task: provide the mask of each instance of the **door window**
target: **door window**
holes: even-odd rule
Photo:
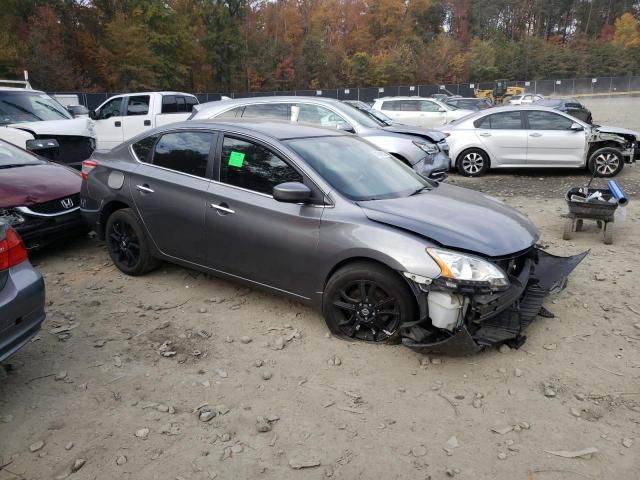
[[[477,128],[490,129],[496,129],[513,130],[522,129],[522,122],[521,115],[519,111],[513,112],[505,112],[489,115],[478,120],[474,124]]]
[[[162,136],[156,145],[153,157],[153,164],[157,166],[200,177],[205,177],[210,149],[214,138],[214,134],[210,132],[202,132],[185,131],[179,132],[168,133]]]
[[[400,110],[400,102],[398,101],[383,101],[381,109],[384,110],[388,110],[393,111]]]
[[[127,110],[126,114],[127,116],[146,115],[149,113],[150,96],[146,95],[140,96],[132,96],[128,98]]]
[[[328,127],[336,127],[348,123],[344,118],[330,110],[322,106],[310,104],[298,104],[297,107],[298,111],[296,119],[295,109],[291,118],[295,121]]]
[[[257,118],[266,119],[289,120],[290,116],[290,108],[288,104],[258,104],[256,105],[247,105],[244,109],[242,116],[242,118]]]
[[[177,113],[177,107],[176,96],[172,95],[166,95],[162,97],[162,105],[161,112],[162,114],[171,113]]]
[[[225,137],[222,149],[220,172],[220,182],[261,193],[272,195],[273,187],[283,182],[303,182],[302,175],[268,149],[260,145],[247,141]]]
[[[560,115],[549,112],[539,111],[529,111],[527,113],[529,125],[529,129],[536,130],[570,130],[571,126],[574,122],[570,119]]]
[[[132,145],[132,148],[137,158],[140,162],[147,163],[151,163],[152,159],[152,155],[153,147],[158,136],[159,135],[152,135],[139,141]]]
[[[440,108],[441,107],[437,104],[433,102],[427,100],[419,101],[420,105],[420,111],[425,112],[438,112]]]
[[[242,113],[245,107],[241,106],[242,107],[237,107],[230,110],[224,112],[216,116],[215,118],[223,119],[227,119],[239,117],[242,117]]]
[[[121,110],[123,99],[121,98],[117,98],[112,100],[111,100],[104,104],[102,108],[100,108],[97,120],[98,119],[107,119],[114,116],[122,116]]]

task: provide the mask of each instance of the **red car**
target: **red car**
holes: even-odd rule
[[[21,236],[29,249],[39,247],[65,236],[87,231],[81,218],[79,208],[79,194],[82,180],[79,172],[65,166],[50,162],[6,142],[0,141],[0,221],[12,226]]]

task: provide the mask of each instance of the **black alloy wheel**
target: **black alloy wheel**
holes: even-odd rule
[[[366,262],[358,262],[342,268],[333,275],[327,284],[324,299],[323,312],[328,325],[334,334],[356,340],[371,342],[386,342],[397,340],[400,325],[405,322],[415,320],[415,299],[408,286],[397,273],[378,264]]]
[[[115,211],[107,220],[106,229],[106,240],[110,256],[116,267],[124,273],[135,276],[149,272],[158,264],[157,260],[152,257],[145,235],[139,220],[133,211],[127,208]]]

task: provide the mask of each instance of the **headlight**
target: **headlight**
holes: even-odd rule
[[[441,277],[452,283],[450,286],[447,281],[447,286],[454,287],[461,285],[487,287],[494,289],[503,289],[509,286],[509,281],[505,273],[498,267],[482,258],[458,253],[453,251],[435,248],[426,248],[427,252],[439,266],[441,270]]]
[[[429,154],[434,154],[438,152],[439,148],[435,145],[434,144],[423,141],[413,141],[414,146],[415,145],[422,150]]]
[[[30,151],[36,152],[50,149],[59,148],[59,144],[57,140],[53,139],[31,139],[26,141],[26,149]]]

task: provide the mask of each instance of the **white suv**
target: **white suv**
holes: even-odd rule
[[[454,106],[446,104],[438,100],[432,98],[414,97],[387,97],[377,99],[372,108],[382,112],[397,122],[424,127],[436,127],[448,124],[452,121],[465,116],[473,112],[471,110],[459,109]]]

